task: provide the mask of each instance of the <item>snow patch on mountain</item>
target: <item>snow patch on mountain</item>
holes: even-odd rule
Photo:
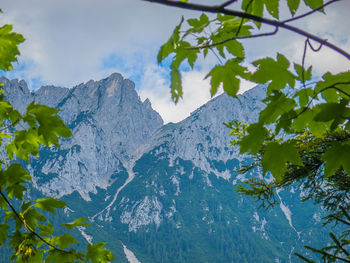
[[[134,253],[129,249],[126,246],[122,241],[123,250],[127,259],[129,263],[141,263],[136,257]]]

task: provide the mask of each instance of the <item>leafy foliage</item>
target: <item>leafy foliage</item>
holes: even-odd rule
[[[47,218],[47,212],[56,215],[56,209],[65,207],[66,203],[53,197],[39,199],[26,202],[24,195],[31,180],[30,173],[15,161],[19,158],[29,162],[31,156],[38,156],[40,146],[59,146],[59,137],[68,137],[72,135],[70,131],[58,116],[58,110],[32,102],[27,107],[26,112],[22,114],[15,110],[9,102],[5,100],[3,90],[0,90],[0,145],[1,155],[0,164],[1,168],[0,173],[0,247],[7,242],[13,251],[11,262],[55,262],[59,263],[66,262],[109,262],[114,259],[113,253],[104,248],[104,243],[88,244],[86,255],[76,251],[73,247],[78,241],[68,233],[56,235],[53,227]],[[12,32],[12,25],[6,25],[0,28],[0,69],[5,70],[12,69],[11,63],[17,60],[16,56],[20,54],[17,45],[24,41],[23,35]],[[71,223],[63,224],[69,230],[79,226],[87,226],[86,218],[80,218]]]
[[[176,43],[186,43],[186,45],[170,45],[170,40],[162,46],[158,55],[158,63],[173,53],[172,72],[177,66],[176,93],[172,93],[175,103],[182,96],[180,63],[174,63],[179,55],[190,50],[198,51],[190,64],[192,68],[196,58],[201,54],[205,57],[209,51],[213,52],[221,63],[212,68],[206,77],[211,79],[211,96],[215,95],[221,85],[228,95],[236,98],[241,78],[266,86],[265,109],[261,111],[257,122],[248,125],[235,122],[225,124],[232,129],[231,133],[234,137],[232,144],[240,146],[240,153],[249,153],[256,159],[253,165],[241,169],[242,174],[258,166],[262,168],[264,175],[271,174],[274,180],[268,184],[264,179],[252,178],[238,188],[239,193],[255,197],[268,207],[276,203],[275,190],[281,187],[287,187],[298,182],[306,194],[305,199],[312,199],[322,204],[330,213],[327,218],[349,227],[348,221],[342,219],[348,215],[345,211],[349,211],[350,171],[350,111],[349,107],[350,93],[350,71],[333,74],[326,72],[321,77],[312,75],[312,66],[305,68],[306,52],[309,46],[316,53],[319,49],[312,48],[309,38],[319,42],[323,48],[329,47],[350,60],[349,53],[309,33],[289,25],[289,22],[302,19],[318,11],[324,11],[325,7],[336,1],[325,2],[321,0],[303,0],[312,10],[306,14],[294,17],[300,6],[300,0],[288,0],[288,9],[293,17],[283,21],[279,20],[280,0],[243,0],[241,6],[237,6],[237,1],[229,1],[213,6],[187,3],[178,5],[177,1],[159,0],[151,1],[179,7],[216,13],[216,18],[210,20],[206,14],[202,14],[199,19],[187,19],[188,26],[184,26],[184,17],[174,31],[171,39],[176,39]],[[246,38],[261,37],[277,33],[280,27],[306,37],[302,65],[295,63],[292,69],[290,60],[278,53],[276,59],[268,57],[254,61],[250,66],[246,68],[244,46],[240,41]],[[331,233],[332,246],[318,250],[309,247],[313,252],[320,253],[324,260],[331,262],[338,260],[349,262],[349,229],[340,238]],[[261,23],[275,26],[275,31],[270,33],[256,33],[261,27]],[[264,9],[275,19],[265,18]],[[304,261],[312,261],[298,254]]]

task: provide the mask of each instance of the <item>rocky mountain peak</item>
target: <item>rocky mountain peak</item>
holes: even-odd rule
[[[60,178],[54,178],[49,182],[42,183],[38,181],[38,185],[46,194],[65,195],[77,190],[84,199],[89,199],[89,193],[96,191],[96,187],[105,188],[109,185],[111,178],[115,172],[128,166],[139,154],[139,149],[143,147],[155,131],[163,125],[163,121],[159,114],[151,108],[150,103],[143,103],[136,92],[134,83],[128,79],[124,79],[121,74],[115,73],[106,78],[98,81],[91,80],[86,83],[82,83],[70,89],[51,86],[45,86],[31,93],[24,81],[1,79],[5,87],[5,94],[14,107],[23,112],[28,104],[34,100],[38,103],[60,108],[60,116],[73,133],[73,137],[62,141],[59,151],[64,153],[63,161],[53,157],[54,153],[52,152],[46,156],[48,159],[46,165],[42,166],[38,174],[44,174],[52,173],[59,174]],[[83,175],[77,177],[73,174]]]

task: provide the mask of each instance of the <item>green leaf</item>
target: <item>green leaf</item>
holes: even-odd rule
[[[36,203],[34,206],[39,208],[45,211],[51,212],[52,214],[56,215],[56,213],[55,209],[58,208],[62,208],[66,206],[66,203],[63,201],[51,197],[49,198],[38,199],[37,198]]]
[[[89,226],[90,224],[86,222],[83,221],[88,221],[88,218],[84,217],[83,218],[79,218],[74,220],[73,222],[69,223],[61,224],[64,226],[68,229],[69,229],[69,230],[78,226]]]
[[[264,174],[271,170],[272,175],[278,183],[282,181],[287,168],[288,163],[292,163],[296,165],[302,166],[303,164],[301,160],[300,156],[296,148],[292,142],[285,142],[280,144],[276,142],[267,143],[261,163],[263,168]]]
[[[298,110],[296,115],[298,115],[296,119],[294,117],[292,126],[295,131],[302,132],[307,128],[308,132],[309,132],[314,136],[319,137],[319,138],[323,136],[325,132],[329,129],[330,125],[330,122],[324,122],[314,121],[314,117],[318,114],[319,110],[318,108],[313,108],[311,109],[309,108],[305,110],[303,109]],[[304,111],[300,114],[298,113],[302,111]]]
[[[310,66],[307,70],[303,69],[303,67],[301,65],[294,63],[294,68],[297,73],[297,78],[300,81],[306,81],[310,80],[312,76],[311,72],[312,70],[312,66]]]
[[[268,95],[272,93],[273,90],[280,90],[284,88],[288,85],[291,87],[294,87],[295,81],[295,76],[288,70],[289,66],[289,61],[282,55],[278,53],[276,61],[271,58],[267,58],[258,60],[252,63],[258,68],[256,72],[252,75],[251,80],[259,83],[264,84],[270,82],[268,86]]]
[[[17,60],[16,56],[20,54],[20,53],[17,46],[18,45],[25,40],[23,36],[19,34],[12,32],[12,25],[5,25],[1,27],[0,28],[0,69],[3,70],[11,70],[12,68],[11,62],[13,62],[17,61]]]
[[[299,104],[301,108],[303,108],[309,103],[309,99],[313,96],[314,92],[315,91],[311,88],[303,88],[295,93],[294,97],[299,97]]]
[[[182,89],[182,85],[181,76],[179,71],[177,67],[172,65],[171,68],[171,93],[172,101],[173,99],[176,104],[178,102],[179,98],[182,98],[183,93]]]
[[[27,225],[28,225],[34,232],[37,226],[37,223],[38,221],[43,222],[47,221],[46,220],[45,216],[44,216],[39,212],[36,210],[32,208],[30,209],[28,209],[23,215],[24,220]]]
[[[40,234],[42,236],[49,236],[53,234],[54,230],[54,229],[51,223],[49,221],[48,225],[38,225],[39,230],[41,231]]]
[[[258,153],[258,152],[261,148],[263,144],[263,143],[269,134],[268,130],[262,125],[259,123],[254,123],[250,125],[249,125],[247,129],[248,134],[243,137],[238,143],[240,146],[240,153],[250,152],[254,154]]]
[[[315,9],[321,7],[323,4],[323,0],[304,0],[305,4],[309,6],[311,9]],[[323,9],[320,10],[323,11]]]
[[[264,1],[262,0],[253,0],[255,1],[249,0],[243,0],[242,3],[242,10],[245,12],[261,17],[263,16],[264,6]],[[259,28],[261,25],[261,23],[259,22],[254,22]]]
[[[4,210],[5,211],[9,210],[8,209],[8,203],[2,198],[0,198],[0,208]]]
[[[23,200],[23,191],[27,189],[22,185],[25,183],[31,180],[31,178],[29,174],[20,164],[15,163],[11,165],[4,171],[3,172],[3,178],[7,180],[6,181],[8,185],[6,189],[9,198],[12,199],[14,195],[17,199]]]
[[[332,130],[336,129],[339,125],[343,124],[345,120],[350,118],[350,110],[348,107],[349,100],[344,99],[339,103],[330,103],[332,102],[320,104],[314,107],[316,109],[320,111],[315,115],[314,120],[316,121],[323,122],[327,122],[332,121],[331,128]]]
[[[91,245],[90,243],[87,247],[87,251],[86,258],[88,262],[92,261],[92,263],[107,263],[114,259],[115,259],[113,254],[108,250],[104,248],[105,244],[106,243],[98,243]]]
[[[338,169],[342,168],[347,172],[345,173],[350,174],[350,147],[349,143],[342,143],[338,142],[336,143],[335,143],[330,147],[326,150],[322,157],[322,159],[325,163],[324,171],[324,175],[325,177],[329,177],[333,175],[337,172]]]
[[[5,101],[0,101],[0,119],[2,120],[7,119],[9,118],[12,111],[13,111],[13,107],[12,106],[9,102]]]
[[[263,123],[264,124],[269,124],[274,122],[283,114],[292,110],[296,107],[297,104],[294,99],[288,98],[284,93],[276,91],[274,91],[274,93],[266,98],[264,101],[267,105],[264,110],[261,111],[259,117],[259,122]]]
[[[264,2],[266,7],[268,11],[274,18],[278,19],[279,17],[279,1],[273,0],[265,0]]]
[[[159,64],[168,56],[174,51],[176,47],[180,37],[179,35],[179,31],[184,21],[184,17],[183,16],[178,26],[176,26],[171,37],[170,38],[165,44],[160,47],[157,58],[158,64]]]
[[[0,247],[4,244],[8,236],[8,230],[10,227],[9,225],[5,224],[0,224]]]
[[[63,137],[68,137],[73,136],[71,132],[59,117],[57,114],[59,110],[43,105],[32,103],[28,105],[26,114],[24,117],[24,121],[26,121],[28,116],[34,116],[39,125],[37,132],[38,136],[40,136],[40,143],[50,147],[51,143],[58,147],[58,136]],[[27,123],[30,125],[32,123]]]
[[[244,58],[245,56],[244,52],[244,48],[242,44],[238,41],[236,40],[233,40],[226,42],[224,45],[229,53],[230,53],[235,56],[239,58]]]
[[[187,42],[183,41],[180,41],[175,51],[175,55],[174,59],[172,63],[173,66],[179,67],[182,62],[187,59],[188,62],[193,69],[193,67],[195,62],[197,58],[197,54],[199,53],[199,50],[195,49],[188,49],[192,46]]]
[[[6,146],[6,150],[9,158],[12,159],[15,153],[17,157],[18,157],[24,160],[29,161],[30,159],[29,153],[30,154],[37,156],[38,155],[39,143],[41,140],[38,134],[38,132],[37,128],[29,128],[31,129],[16,131],[15,133],[15,137],[12,141],[12,142],[7,145]]]
[[[208,16],[206,14],[202,13],[199,19],[188,19],[187,21],[188,23],[192,28],[187,31],[193,32],[200,33],[201,33],[210,22]]]
[[[240,80],[238,76],[245,78],[249,78],[249,73],[245,67],[239,65],[240,60],[234,59],[226,61],[225,65],[217,65],[209,72],[205,78],[211,77],[211,96],[214,96],[217,92],[219,85],[223,84],[224,91],[230,96],[235,97],[237,93],[239,88]]]
[[[56,244],[62,250],[67,248],[72,244],[80,243],[75,239],[75,238],[68,233],[66,233],[60,236],[57,236],[52,238],[52,243],[55,247]]]
[[[293,16],[294,16],[299,6],[300,2],[300,0],[288,0],[288,6],[290,11]]]
[[[50,250],[45,262],[54,263],[72,262],[76,262],[76,256],[72,253],[67,253],[56,250]],[[79,261],[77,262],[81,262],[83,261]]]
[[[350,95],[350,71],[346,72],[344,72],[334,75],[330,73],[327,73],[322,76],[323,80],[318,82],[315,88],[315,92],[316,94],[321,93],[323,98],[328,102],[339,102],[341,98],[344,98],[349,99]]]

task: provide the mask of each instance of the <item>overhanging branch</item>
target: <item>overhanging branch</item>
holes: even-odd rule
[[[271,25],[279,28],[283,28],[287,30],[303,36],[307,38],[311,39],[333,50],[346,58],[350,61],[350,54],[344,50],[326,40],[305,31],[299,28],[292,26],[288,24],[284,21],[280,21],[257,16],[247,13],[239,11],[227,9],[220,5],[210,6],[183,2],[170,0],[142,0],[145,1],[175,7],[181,8],[189,10],[199,11],[211,13],[220,13],[232,16],[248,19],[265,24]],[[331,1],[332,3],[336,1]]]

